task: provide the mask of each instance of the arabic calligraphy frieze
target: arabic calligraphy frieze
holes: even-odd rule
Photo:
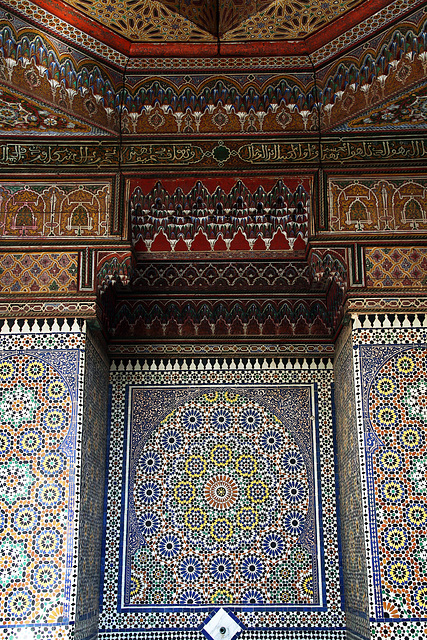
[[[385,139],[350,139],[334,138],[324,139],[321,145],[316,141],[284,141],[250,142],[239,140],[229,140],[222,142],[210,139],[198,141],[136,144],[129,142],[121,148],[114,142],[84,143],[7,143],[0,145],[0,168],[17,167],[57,166],[79,168],[118,168],[120,154],[122,167],[156,167],[185,166],[234,168],[243,166],[300,165],[317,165],[320,154],[322,162],[333,165],[411,161],[411,163],[427,159],[427,139],[421,136],[417,138]]]
[[[320,155],[323,162],[344,164],[343,163],[365,162],[370,160],[375,162],[411,159],[419,159],[427,157],[427,143],[423,140],[341,140],[326,140],[320,145],[316,142],[252,143],[241,146],[238,151],[239,158],[248,164],[279,163],[312,163],[318,161]]]
[[[81,166],[87,168],[92,166],[96,167],[100,165],[107,166],[117,165],[118,161],[118,148],[115,144],[96,146],[87,144],[57,143],[52,144],[25,143],[21,144],[2,144],[0,150],[0,166],[23,166],[27,165],[34,166],[64,166],[75,167]]]

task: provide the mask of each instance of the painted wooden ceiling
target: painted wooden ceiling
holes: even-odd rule
[[[57,0],[36,0],[36,4],[47,9],[85,29],[90,31],[92,19],[99,27],[98,35],[104,31],[104,38],[110,40],[111,34],[117,34],[132,42],[137,43],[216,42],[219,38],[224,42],[245,42],[278,40],[295,42],[321,32],[326,42],[330,36],[330,27],[334,24],[334,33],[342,32],[391,3],[391,0],[273,0],[183,0]],[[79,13],[70,12],[70,7]]]

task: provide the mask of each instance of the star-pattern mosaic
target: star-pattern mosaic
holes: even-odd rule
[[[9,336],[4,331],[1,340],[2,355],[0,362],[0,609],[4,633],[16,633],[16,626],[45,625],[44,638],[65,638],[64,629],[72,617],[73,550],[75,533],[73,511],[76,498],[75,493],[77,420],[81,337],[79,333],[50,334],[50,332]]]
[[[99,634],[112,634],[118,638],[130,638],[143,627],[148,638],[155,639],[159,627],[168,639],[194,640],[215,631],[217,619],[226,620],[232,634],[242,633],[250,639],[282,637],[288,639],[308,637],[314,627],[321,638],[330,640],[344,637],[345,627],[340,592],[340,558],[338,548],[331,401],[331,373],[322,361],[308,365],[302,361],[286,367],[275,362],[262,366],[248,358],[245,366],[224,361],[223,368],[214,361],[153,361],[150,366],[130,362],[127,366],[113,364],[107,511],[104,547],[106,555]]]
[[[142,416],[136,407],[150,402],[150,391],[134,390],[132,398],[134,425],[131,437],[132,458],[129,484],[130,498],[128,516],[126,574],[124,605],[183,605],[229,603],[254,604],[319,604],[319,580],[317,562],[314,467],[309,389],[301,387],[275,393],[282,414],[288,421],[281,420],[256,399],[257,395],[236,391],[211,391],[182,404],[169,415],[149,437],[141,422],[150,430],[149,414]]]
[[[403,324],[395,317],[393,326],[387,316],[378,316],[374,327],[368,318],[353,331],[356,360],[356,401],[361,403],[359,443],[362,453],[361,461],[362,481],[366,483],[364,510],[368,528],[365,533],[370,562],[368,566],[368,577],[371,618],[371,631],[381,637],[390,635],[390,621],[396,638],[403,634],[413,639],[424,637],[427,619],[427,565],[426,544],[427,500],[425,427],[426,419],[427,366],[426,331],[416,315],[412,323],[407,317]]]

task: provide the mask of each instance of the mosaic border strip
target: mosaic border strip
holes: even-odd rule
[[[229,363],[228,359],[218,358],[212,363],[211,358],[205,361],[196,359],[177,360],[169,359],[166,364],[164,360],[149,360],[125,360],[126,364],[121,360],[117,363],[113,361],[110,369],[111,373],[130,372],[146,374],[156,372],[163,373],[164,377],[163,383],[169,382],[170,372],[181,372],[186,375],[194,375],[194,372],[206,372],[216,376],[218,371],[264,371],[263,376],[274,380],[279,372],[292,370],[299,371],[316,371],[333,370],[333,363],[329,357],[325,363],[324,359],[307,358],[292,360],[288,358],[285,366],[282,358],[263,359],[261,365],[258,358],[238,361],[232,358]],[[205,378],[203,382],[207,384],[211,382]],[[225,384],[229,380],[220,380]]]
[[[406,312],[411,313],[411,311],[416,312],[427,310],[427,299],[421,295],[416,298],[412,297],[405,298],[393,296],[388,297],[380,297],[352,298],[345,303],[345,311],[356,314],[377,313],[377,315],[384,313],[391,313],[398,312],[402,313]]]
[[[108,348],[109,353],[112,358],[125,357],[185,357],[193,356],[198,357],[209,356],[228,357],[241,355],[247,357],[253,357],[257,355],[264,355],[274,357],[279,355],[299,357],[304,355],[311,356],[316,355],[334,357],[334,344],[262,344],[256,343],[254,344],[142,344],[130,345],[110,344]]]
[[[97,316],[98,309],[98,305],[96,301],[65,301],[61,300],[53,301],[42,301],[34,300],[31,302],[0,302],[0,315],[11,319],[20,318],[25,318],[29,319],[38,318],[55,318],[64,317],[68,318],[73,314],[86,318],[93,318]]]
[[[50,319],[46,318],[39,319],[35,318],[18,320],[16,317],[12,321],[8,319],[0,319],[0,348],[4,338],[10,334],[15,336],[22,335],[53,334],[57,340],[61,334],[80,334],[85,335],[86,331],[86,325],[85,321],[74,318],[66,317],[64,318],[54,318]],[[28,346],[30,344],[41,344],[41,348],[46,348],[50,344],[54,345],[53,341],[42,343],[39,339],[38,342],[33,342],[28,336],[22,348],[33,348]],[[79,346],[84,346],[84,342],[79,342],[76,337],[76,343]]]

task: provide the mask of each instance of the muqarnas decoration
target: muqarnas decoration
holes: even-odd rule
[[[154,182],[150,180],[131,181],[130,214],[132,237],[136,250],[153,252],[164,251],[184,252],[189,251],[269,250],[292,251],[305,250],[308,237],[308,222],[310,203],[310,183],[308,179],[291,179],[287,185],[283,180],[264,179],[262,185],[259,179],[249,178],[232,183],[228,180],[209,177],[195,182],[185,178],[178,184],[174,181]]]

